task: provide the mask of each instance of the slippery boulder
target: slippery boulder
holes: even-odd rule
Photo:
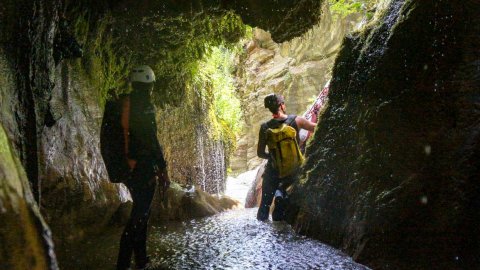
[[[480,220],[479,209],[480,185],[478,181],[480,164],[479,112],[480,82],[478,47],[480,43],[479,1],[394,0],[384,1],[385,9],[381,10],[377,21],[364,31],[354,36],[346,38],[335,64],[328,106],[321,118],[312,142],[307,149],[307,162],[299,184],[295,186],[292,199],[295,204],[290,213],[290,221],[303,233],[320,239],[345,250],[356,259],[377,269],[475,269],[479,267]]]
[[[169,189],[165,192],[160,188],[158,188],[154,199],[151,218],[153,223],[159,223],[167,221],[182,221],[194,218],[198,218],[210,216],[226,210],[241,208],[241,203],[228,197],[211,195],[193,186],[185,188],[176,183],[172,183]]]

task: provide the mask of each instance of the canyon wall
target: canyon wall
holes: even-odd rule
[[[269,33],[258,28],[254,29],[253,39],[246,42],[244,55],[239,58],[239,67],[236,73],[238,92],[241,99],[244,118],[244,127],[237,141],[238,148],[231,160],[231,167],[234,174],[254,169],[263,161],[257,157],[256,152],[259,128],[261,123],[271,118],[271,113],[263,106],[263,98],[270,93],[279,93],[285,96],[287,108],[287,113],[301,115],[306,111],[331,77],[331,71],[334,61],[346,34],[359,28],[367,21],[365,14],[355,13],[342,17],[338,14],[332,14],[326,1],[322,7],[322,20],[306,33],[299,37],[283,43],[275,43]]]
[[[290,220],[299,231],[345,250],[357,260],[378,269],[475,269],[479,268],[480,218],[478,212],[480,191],[479,176],[480,147],[479,126],[480,75],[479,70],[480,5],[477,1],[383,0],[384,8],[379,10],[378,19],[363,31],[345,39],[334,67],[328,106],[321,117],[313,139],[307,150],[307,161],[299,183],[294,188]]]
[[[13,122],[15,121],[12,108],[16,103],[13,95],[9,95],[15,91],[13,80],[13,73],[8,64],[2,50],[0,50],[0,91],[1,122],[10,129],[6,131],[0,123],[0,240],[2,244],[0,248],[0,269],[36,269],[40,270],[47,269],[58,269],[52,238],[51,231],[41,215],[37,204],[31,191],[25,171],[12,144],[15,140],[14,134],[19,134]]]

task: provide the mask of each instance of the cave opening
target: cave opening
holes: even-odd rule
[[[406,269],[435,267],[441,269],[478,269],[480,219],[476,210],[479,191],[478,62],[480,3],[476,1],[404,0],[278,0],[257,1],[217,0],[144,1],[2,0],[0,4],[0,223],[0,269],[111,269],[115,262],[119,238],[132,210],[132,195],[124,184],[111,183],[101,151],[100,131],[109,102],[134,91],[128,77],[134,67],[149,65],[157,75],[151,106],[144,106],[157,131],[155,137],[162,146],[171,187],[154,191],[151,206],[149,251],[153,261],[169,269],[367,269],[358,262],[379,269]],[[255,219],[261,192],[262,161],[256,151],[260,125],[272,115],[263,105],[263,98],[272,92],[285,96],[287,112],[300,115],[314,111],[313,121],[320,123],[306,147],[306,160],[291,192],[287,223],[260,222]]]

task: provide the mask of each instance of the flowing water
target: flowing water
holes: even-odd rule
[[[369,269],[352,261],[352,259],[341,252],[318,241],[312,240],[295,234],[289,225],[283,222],[259,222],[255,218],[257,208],[224,212],[212,217],[180,223],[169,224],[162,228],[154,228],[151,233],[149,246],[151,255],[154,261],[165,265],[167,269]]]
[[[351,269],[369,269],[364,266],[356,263],[342,252],[320,242],[295,234],[289,225],[283,222],[260,222],[255,219],[257,208],[228,211],[211,217],[183,222],[172,222],[159,227],[154,227],[150,229],[148,249],[152,262],[163,265],[160,269],[236,269],[243,270],[253,269],[257,270],[266,269],[336,269],[340,270]],[[114,269],[121,229],[116,230],[85,242],[80,246],[75,248],[75,252],[69,251],[70,254],[78,254],[70,258],[63,258],[62,269]]]
[[[289,225],[284,222],[261,222],[256,220],[256,208],[229,211],[210,217],[181,222],[169,222],[149,229],[148,252],[153,263],[161,265],[158,269],[237,269],[241,270],[284,269],[336,269],[340,270],[351,269],[369,269],[364,266],[356,263],[349,257],[340,251],[322,243],[296,234]],[[114,269],[120,236],[123,228],[117,227],[97,237],[86,240],[74,247],[56,247],[61,256],[64,251],[69,254],[74,254],[67,258],[62,256],[61,269]],[[256,169],[240,175],[236,178],[230,177],[227,182],[226,194],[240,201],[244,201],[246,193],[256,174]]]

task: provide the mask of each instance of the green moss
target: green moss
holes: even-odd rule
[[[354,13],[366,13],[367,18],[370,19],[374,16],[372,11],[376,4],[378,0],[329,0],[330,8],[332,13],[342,18]]]
[[[8,153],[9,152],[9,148],[8,139],[6,133],[4,131],[3,127],[0,126],[0,154]]]
[[[213,97],[213,104],[212,108],[214,112],[214,117],[224,122],[226,126],[234,132],[239,132],[241,128],[240,124],[241,122],[242,112],[240,106],[240,100],[236,97],[233,73],[234,71],[234,60],[236,56],[235,50],[231,50],[221,46],[212,48],[208,54],[199,63],[200,68],[193,80],[198,84],[203,82],[207,83],[211,86],[211,90]]]
[[[198,62],[205,58],[203,57],[211,53],[211,48],[218,46],[222,46],[226,48],[231,48],[235,45],[237,41],[245,35],[247,29],[239,17],[232,12],[227,12],[222,14],[210,15],[201,14],[192,19],[184,16],[172,18],[161,23],[156,24],[156,30],[164,34],[161,36],[153,36],[157,41],[151,43],[155,43],[159,46],[147,59],[155,59],[155,69],[158,74],[159,83],[160,87],[157,93],[157,99],[159,104],[172,103],[177,104],[182,100],[187,84],[195,79],[201,67]]]
[[[241,131],[242,116],[241,104],[236,94],[236,88],[234,82],[234,68],[235,60],[242,49],[240,43],[230,48],[224,46],[212,47],[198,63],[197,73],[193,76],[192,87],[198,89],[208,105],[204,123],[210,126],[209,133],[213,141],[222,141],[227,150],[227,154],[232,154],[236,146],[236,134]]]
[[[102,15],[101,19],[98,19],[98,15],[87,12],[74,16],[72,24],[77,40],[83,45],[84,55],[80,61],[76,62],[77,68],[82,71],[98,91],[100,99],[99,101],[102,107],[108,97],[108,93],[112,90],[118,94],[122,92],[128,91],[127,80],[128,75],[131,65],[130,57],[121,52],[121,39],[113,35],[112,28],[115,23],[115,19],[109,14]]]
[[[129,91],[128,74],[132,66],[144,64],[149,65],[154,69],[157,79],[154,91],[153,101],[159,109],[159,131],[167,159],[173,167],[185,167],[192,164],[192,155],[196,155],[197,138],[205,136],[209,144],[221,142],[230,155],[235,148],[235,133],[240,130],[241,114],[240,103],[236,97],[233,76],[233,64],[235,57],[242,49],[238,41],[246,36],[252,36],[252,29],[244,24],[239,16],[232,11],[222,11],[213,9],[200,13],[180,13],[150,14],[130,13],[124,10],[104,11],[101,15],[90,9],[84,9],[79,5],[70,7],[71,13],[69,17],[77,38],[84,48],[84,57],[76,63],[77,67],[90,82],[100,93],[100,103],[104,103],[112,89],[118,93]],[[187,162],[177,166],[172,163],[180,160]]]

